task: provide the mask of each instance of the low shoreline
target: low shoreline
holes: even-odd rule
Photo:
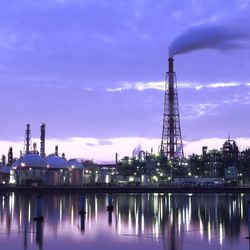
[[[41,186],[35,187],[13,186],[0,186],[0,193],[13,192],[20,192],[24,193],[28,192],[45,193],[68,193],[66,194],[73,193],[166,193],[164,194],[171,193],[181,193],[185,194],[190,193],[198,193],[196,194],[203,193],[244,193],[250,193],[250,187],[205,187],[201,187],[197,188],[191,187],[136,187],[106,187],[108,186],[102,187],[62,187],[64,186],[50,187]]]

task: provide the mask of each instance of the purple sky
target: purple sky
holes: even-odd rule
[[[43,0],[27,0],[21,1],[0,1],[0,81],[1,99],[0,112],[2,117],[0,127],[1,153],[5,153],[12,142],[22,142],[26,123],[30,123],[34,137],[39,137],[39,124],[44,121],[47,125],[47,138],[67,142],[74,138],[92,138],[89,142],[85,139],[82,151],[78,149],[78,156],[84,157],[96,146],[95,158],[101,159],[102,145],[114,145],[109,149],[110,155],[120,150],[115,138],[132,138],[127,152],[131,152],[136,145],[141,143],[140,138],[158,141],[161,137],[165,71],[167,71],[168,47],[172,40],[191,26],[206,23],[222,23],[229,18],[234,25],[249,26],[250,0],[232,0],[229,5],[227,0],[193,0],[187,1],[165,0]],[[225,51],[206,49],[175,56],[175,67],[179,89],[179,101],[183,139],[186,143],[198,140],[212,138],[227,138],[229,129],[232,138],[250,138],[250,118],[249,114],[250,98],[250,70],[249,50],[245,48]],[[73,152],[65,152],[72,156],[76,156],[74,147],[70,147]]]

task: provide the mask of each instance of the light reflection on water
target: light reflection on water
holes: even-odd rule
[[[37,213],[37,194],[26,194],[10,193],[0,195],[0,243],[7,249],[76,249],[80,248],[93,249],[144,249],[194,249],[198,248],[209,249],[249,249],[249,240],[244,239],[249,235],[247,221],[247,203],[250,199],[247,195],[213,194],[208,195],[202,194],[197,195],[151,194],[114,194],[110,197],[106,194],[88,194],[84,196],[73,194],[58,194],[42,195],[42,211],[44,218],[43,222],[33,220]],[[83,209],[87,212],[79,214],[80,208],[80,198],[83,202]],[[107,211],[108,201],[112,200],[113,210]]]

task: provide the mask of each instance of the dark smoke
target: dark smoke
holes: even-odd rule
[[[215,49],[224,50],[247,47],[244,43],[250,38],[249,30],[244,27],[229,26],[223,25],[208,24],[206,25],[201,25],[190,28],[183,33],[179,36],[170,44],[169,49],[169,56],[173,56],[177,54],[180,54],[195,50],[206,49]],[[242,25],[244,26],[244,22]]]

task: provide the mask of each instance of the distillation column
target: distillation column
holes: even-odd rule
[[[30,151],[31,137],[31,135],[30,124],[28,124],[26,125],[25,138],[25,152],[27,155]]]
[[[40,153],[41,157],[45,158],[45,123],[42,123],[40,127]]]

